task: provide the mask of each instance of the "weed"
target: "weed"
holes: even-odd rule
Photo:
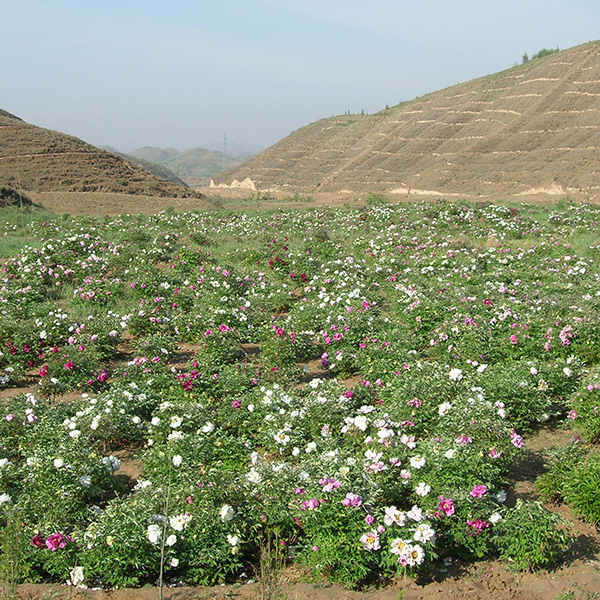
[[[282,586],[282,572],[285,566],[287,550],[277,535],[273,535],[269,533],[266,540],[263,539],[260,545],[259,574],[260,595],[261,600],[283,600],[288,597],[283,593]]]

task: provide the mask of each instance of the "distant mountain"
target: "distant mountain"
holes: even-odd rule
[[[157,164],[163,164],[167,162],[180,154],[180,152],[173,148],[164,149],[155,147],[144,146],[128,154],[131,156]]]
[[[214,185],[231,186],[249,179],[256,189],[285,194],[323,192],[363,195],[369,192],[418,196],[509,197],[543,194],[581,198],[600,198],[600,41],[590,43],[527,61],[510,69],[447,88],[371,115],[344,115],[320,120],[301,128],[241,165],[215,177]]]
[[[0,186],[5,185],[17,189],[31,191],[91,191],[96,191],[170,197],[194,196],[198,193],[155,176],[117,155],[98,148],[72,136],[32,125],[0,108]]]
[[[247,159],[257,154],[266,148],[248,143],[236,143],[227,141],[226,146],[226,154],[232,158],[242,158]],[[217,142],[203,146],[208,150],[223,151],[223,141],[219,143]]]
[[[112,147],[106,147],[107,151],[115,154],[125,160],[140,167],[146,171],[160,178],[183,187],[189,187],[185,182],[176,175],[169,169],[162,165],[149,160],[122,153],[115,149],[107,150]]]
[[[227,148],[227,156],[222,151],[214,149],[198,148],[180,152],[172,148],[165,149],[153,147],[142,147],[130,153],[132,157],[152,162],[167,168],[180,178],[191,179],[210,178],[223,171],[238,166],[254,155],[250,150],[244,152],[243,147],[251,148],[251,145],[240,145],[232,144],[231,153],[229,144]]]

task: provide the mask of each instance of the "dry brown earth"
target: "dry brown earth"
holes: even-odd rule
[[[71,136],[31,125],[5,111],[0,110],[0,185],[7,185],[20,190],[41,192],[46,191],[71,192],[102,192],[136,194],[159,197],[174,196],[198,196],[199,194],[159,178],[115,155],[95,147]]]
[[[242,165],[216,176],[215,184],[228,184],[250,178],[258,189],[287,194],[325,192],[352,195],[377,192],[412,196],[477,197],[570,196],[576,199],[594,199],[600,195],[600,42],[591,42],[488,76],[442,90],[371,115],[346,115],[321,120],[300,129]]]

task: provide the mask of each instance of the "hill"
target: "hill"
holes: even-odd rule
[[[590,43],[532,60],[499,73],[447,88],[371,115],[346,115],[324,119],[303,127],[240,166],[214,177],[215,184],[226,186],[250,178],[257,189],[281,193],[342,192],[348,194],[375,192],[391,194],[465,196],[524,196],[542,192],[559,195],[573,194],[591,198],[600,197],[600,41]]]
[[[0,114],[0,185],[6,185],[28,191],[97,192],[140,194],[163,197],[177,197],[195,194],[185,188],[155,176],[119,156],[102,150],[71,136],[32,125],[1,109]]]

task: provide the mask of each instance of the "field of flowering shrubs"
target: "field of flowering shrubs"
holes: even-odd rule
[[[556,449],[538,486],[544,499],[565,502],[590,523],[600,522],[600,461],[596,445],[600,438],[600,207],[563,202],[550,207],[436,202],[393,206],[377,197],[360,206],[260,213],[221,211],[135,216],[32,219],[26,226],[0,224],[0,388],[0,521],[2,525],[2,558],[22,581],[51,580],[106,587],[155,583],[163,572],[166,580],[205,585],[256,576],[264,549],[280,548],[314,575],[352,587],[401,575],[424,573],[443,561],[496,556],[521,569],[542,568],[560,557],[570,539],[560,519],[537,501],[506,502],[509,469],[520,460],[530,432],[549,423],[567,423],[580,434],[567,448]],[[132,480],[124,475],[120,458],[125,449],[139,461],[142,476]],[[16,393],[25,380],[35,384],[32,393]]]

